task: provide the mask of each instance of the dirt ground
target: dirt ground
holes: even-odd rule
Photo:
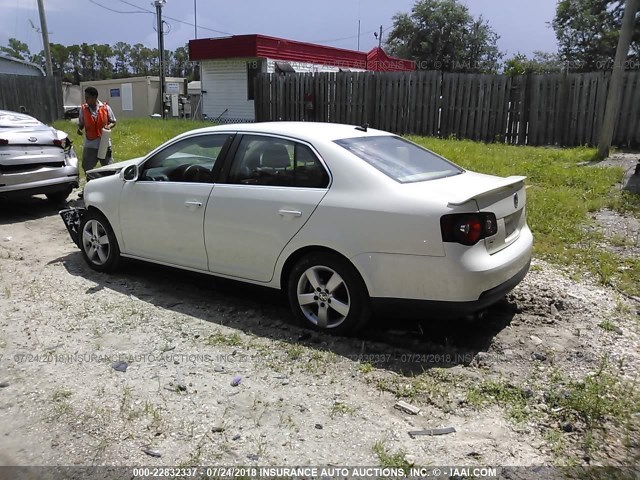
[[[537,260],[523,283],[481,320],[425,319],[419,322],[392,318],[378,318],[366,332],[355,338],[337,338],[306,331],[293,324],[285,301],[274,291],[134,262],[115,275],[97,274],[85,265],[56,211],[43,197],[0,205],[0,450],[19,465],[374,465],[404,462],[419,465],[481,465],[628,464],[638,454],[640,434],[632,423],[622,436],[615,426],[602,430],[603,446],[584,453],[585,427],[578,420],[568,425],[549,401],[554,391],[550,378],[580,381],[597,375],[604,358],[621,380],[635,382],[640,365],[639,304],[585,280],[576,282],[549,265]],[[479,386],[502,385],[505,392],[524,392],[520,420],[514,420],[510,400],[477,404]],[[409,431],[454,426],[455,434],[411,437]],[[399,398],[422,410],[415,416],[393,407]]]

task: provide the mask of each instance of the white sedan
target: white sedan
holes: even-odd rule
[[[533,238],[525,217],[525,176],[503,178],[466,171],[436,154],[398,136],[369,128],[323,123],[282,122],[218,126],[190,131],[170,140],[146,156],[89,171],[84,196],[86,210],[70,209],[60,212],[89,266],[98,271],[114,271],[123,256],[285,290],[294,314],[305,325],[337,333],[348,333],[362,327],[374,312],[389,311],[396,317],[417,311],[433,314],[466,315],[481,311],[504,296],[523,279],[529,268]]]

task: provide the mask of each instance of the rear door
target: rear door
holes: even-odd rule
[[[205,215],[205,242],[211,272],[257,281],[267,282],[272,279],[277,259],[286,245],[308,220],[328,190],[330,182],[328,170],[309,144],[272,135],[243,135],[239,141],[228,172],[213,189]]]

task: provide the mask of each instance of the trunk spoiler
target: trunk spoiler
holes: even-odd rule
[[[524,176],[511,176],[506,178],[502,178],[496,181],[492,186],[487,189],[486,187],[471,190],[470,192],[466,192],[460,195],[459,198],[449,201],[447,205],[454,206],[462,205],[470,201],[482,196],[493,193],[502,189],[505,189],[522,182],[528,177]]]

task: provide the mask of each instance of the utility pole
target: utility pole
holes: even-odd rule
[[[38,0],[38,5],[41,28],[42,33],[43,45],[45,55],[46,65],[46,72],[48,77],[53,77],[53,72],[48,32],[44,7],[43,0]]]
[[[166,1],[167,0],[155,0],[157,19],[158,45],[159,57],[159,67],[160,89],[160,97],[162,118],[166,119],[164,99],[165,85],[164,58],[164,42],[162,14],[162,8]]]
[[[360,47],[361,27],[361,0],[358,0],[358,33],[357,46],[357,50],[360,51]]]
[[[379,48],[381,48],[382,44],[383,28],[382,24],[380,27],[379,40]]]
[[[199,38],[198,37],[197,24],[197,0],[194,0],[194,27],[195,39]]]
[[[597,158],[602,160],[608,157],[610,148],[613,138],[616,119],[618,115],[624,69],[624,67],[628,54],[630,45],[634,31],[635,19],[636,13],[640,7],[640,0],[626,0],[622,26],[617,47],[615,60],[609,86],[604,117],[599,140]]]

